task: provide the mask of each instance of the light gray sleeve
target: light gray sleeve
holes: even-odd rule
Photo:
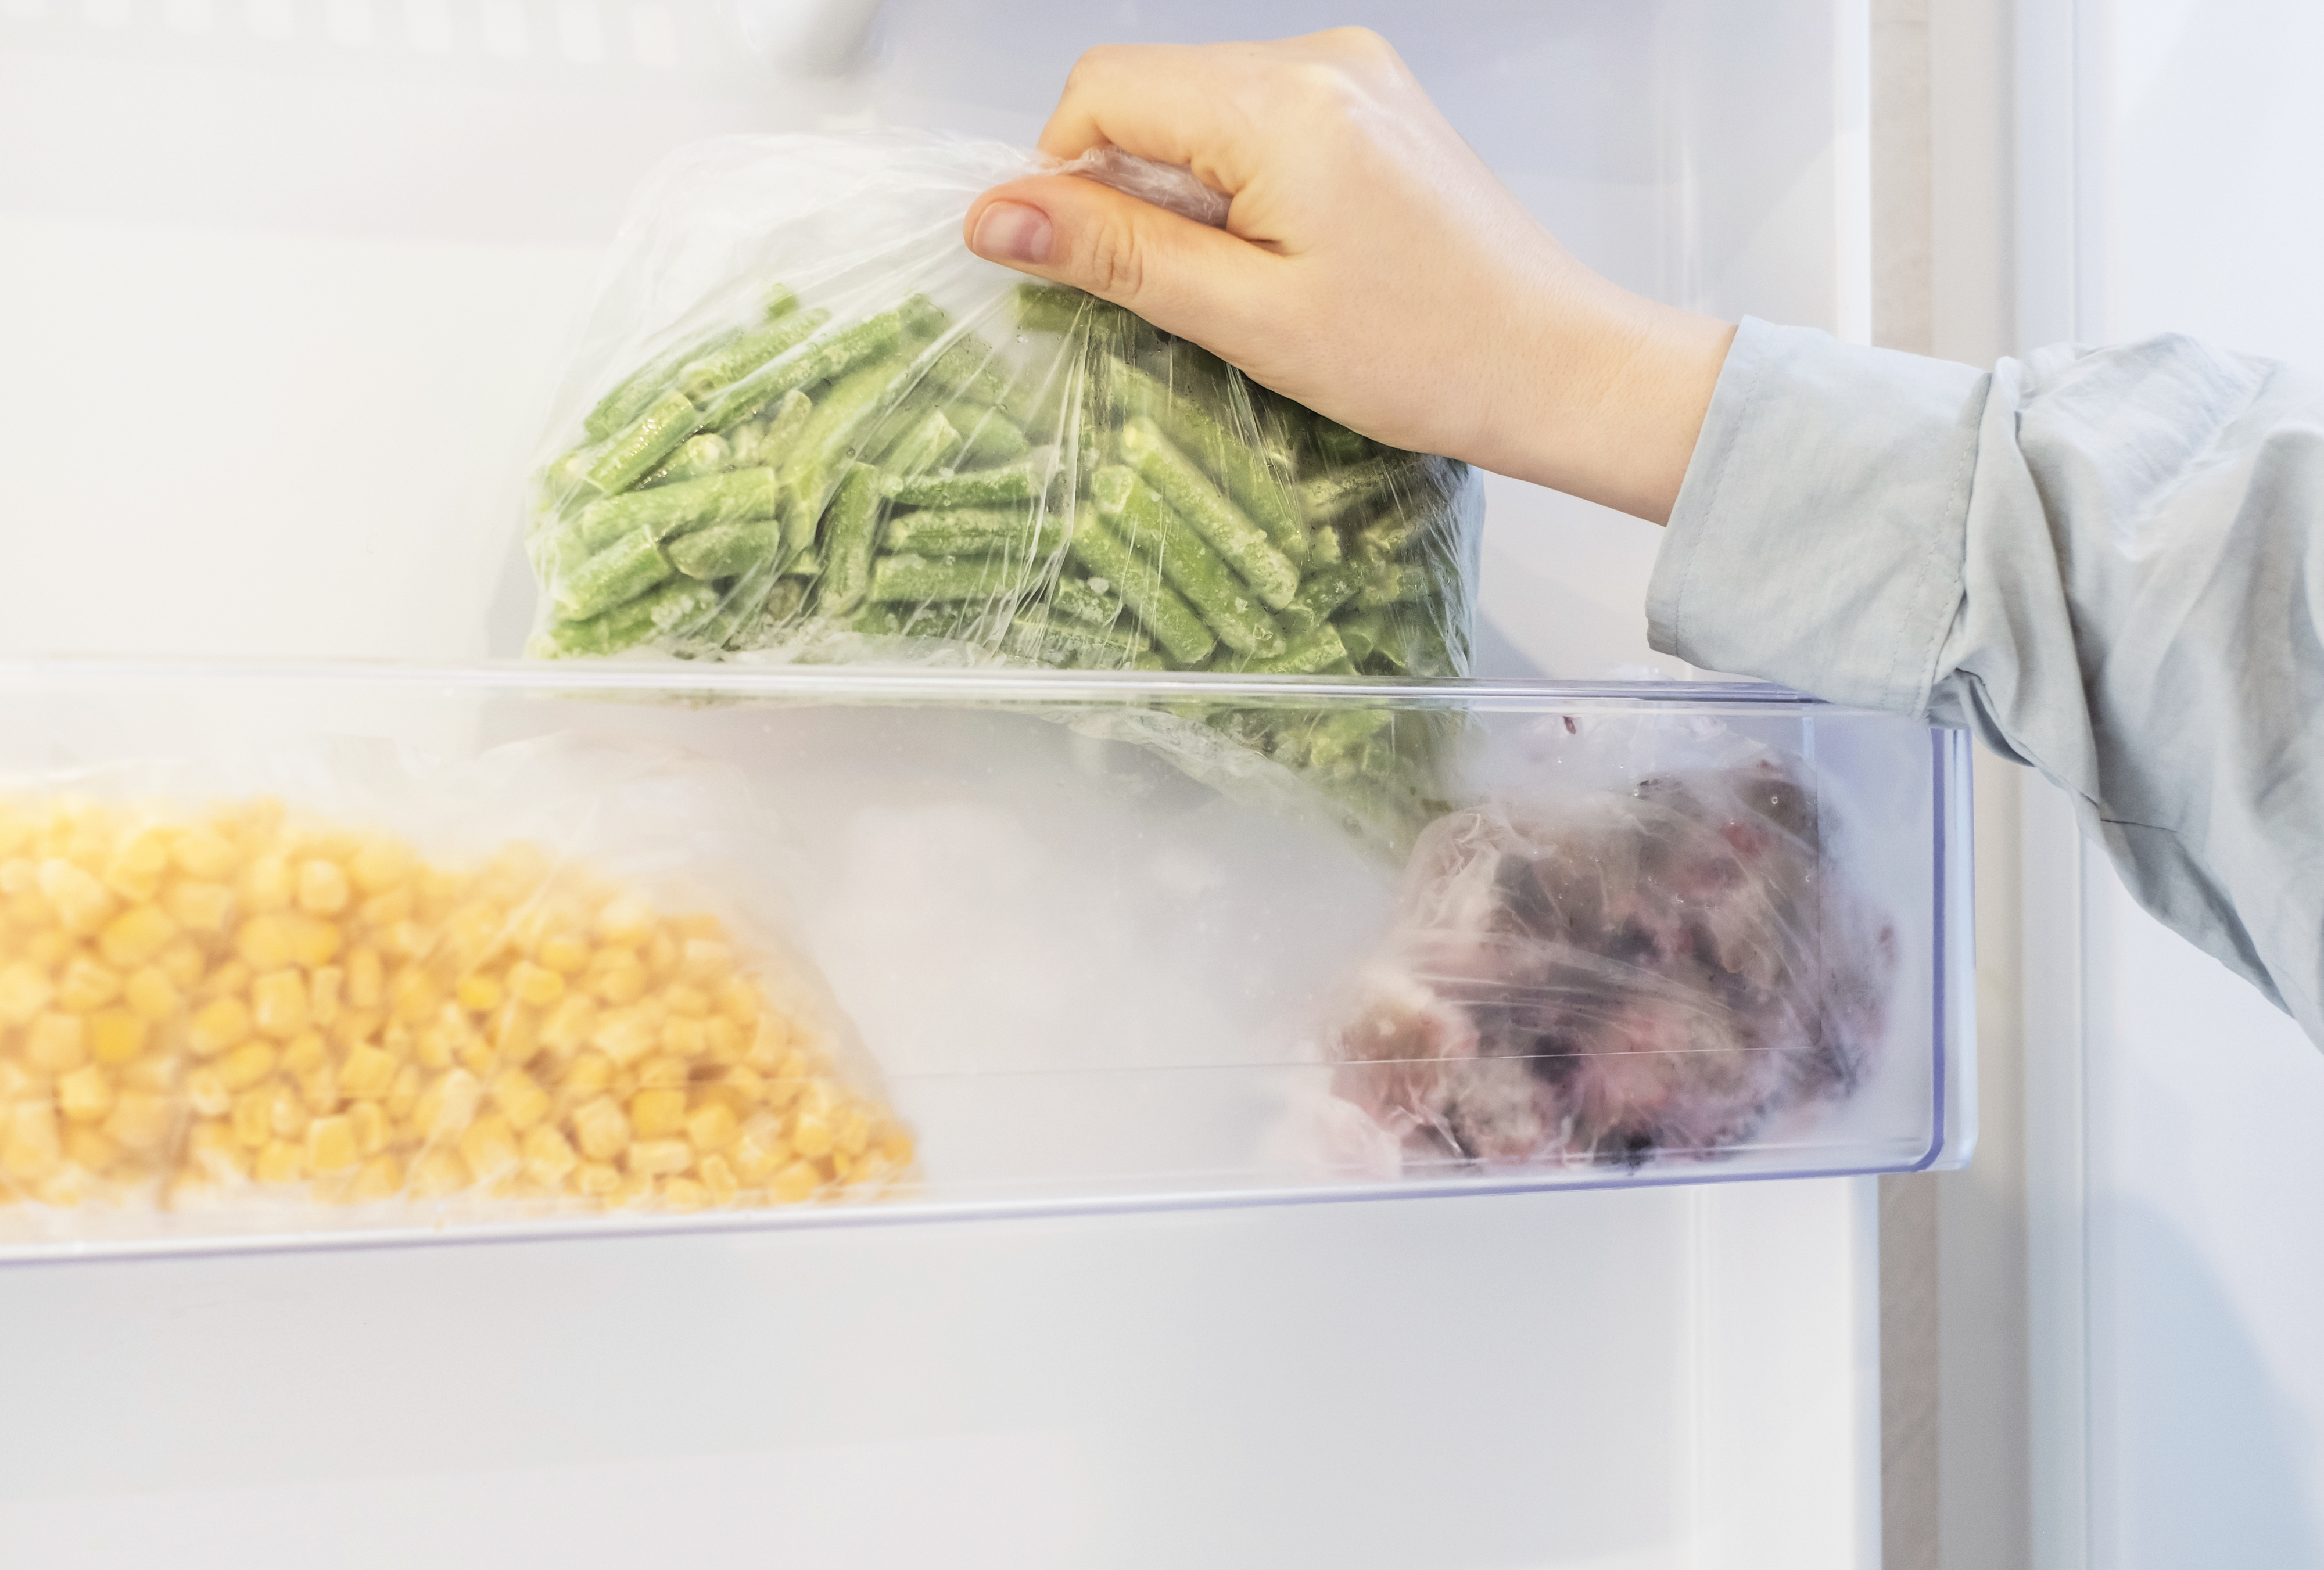
[[[1984,372],[1747,319],[1730,351],[1656,564],[1647,606],[1654,647],[1709,668],[1776,680],[1831,700],[1974,729],[2002,753],[2034,766],[2069,790],[2142,904],[2264,990],[2324,1044],[2324,390],[2284,367],[2172,335],[2108,349],[2052,348]]]

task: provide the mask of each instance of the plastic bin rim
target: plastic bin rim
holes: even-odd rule
[[[1811,706],[1836,714],[1877,712],[1841,708],[1783,685],[1751,681],[1578,680],[1539,678],[1428,679],[1056,670],[1000,666],[943,667],[890,666],[705,665],[681,661],[556,663],[508,660],[440,663],[355,658],[277,659],[151,656],[49,656],[0,659],[0,689],[36,689],[61,684],[171,685],[208,682],[269,684],[346,683],[378,687],[447,688],[546,695],[669,692],[741,697],[1116,703],[1283,699],[1385,702],[1404,706],[1529,709],[1563,704],[1667,706]]]

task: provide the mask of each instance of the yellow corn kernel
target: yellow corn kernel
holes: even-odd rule
[[[714,999],[699,988],[678,982],[663,988],[659,996],[664,1007],[673,1015],[693,1020],[706,1020],[714,1012]]]
[[[695,1149],[706,1154],[723,1151],[734,1143],[740,1133],[738,1120],[729,1106],[715,1102],[696,1108],[686,1119],[686,1134]]]
[[[473,973],[463,978],[455,989],[455,998],[461,1007],[475,1013],[488,1013],[500,1005],[503,999],[503,989],[499,980],[486,974]]]
[[[115,1007],[103,1009],[88,1016],[88,1044],[91,1055],[99,1064],[124,1065],[139,1057],[145,1049],[151,1029],[147,1020],[129,1008]]]
[[[72,935],[54,929],[35,932],[23,939],[20,946],[21,957],[46,972],[51,972],[69,960],[77,951]]]
[[[710,1195],[704,1184],[689,1178],[673,1177],[662,1185],[659,1192],[663,1207],[674,1212],[686,1213],[701,1209],[709,1202]]]
[[[701,1059],[712,1064],[733,1065],[743,1061],[746,1036],[732,1020],[715,1016],[702,1023],[704,1046]]]
[[[346,1096],[359,1100],[375,1100],[385,1096],[392,1085],[398,1065],[392,1055],[374,1045],[357,1045],[347,1053],[340,1072],[340,1088]]]
[[[366,842],[349,861],[347,871],[356,889],[368,896],[383,894],[404,881],[411,874],[412,858],[402,846],[383,840]]]
[[[287,857],[271,852],[256,857],[243,868],[237,884],[237,892],[244,909],[262,914],[287,911],[293,903],[295,891],[294,877]]]
[[[410,1184],[413,1192],[421,1198],[442,1198],[457,1192],[469,1186],[470,1179],[465,1163],[457,1152],[447,1147],[435,1147],[425,1152],[413,1165]]]
[[[357,1101],[346,1115],[355,1134],[359,1153],[366,1157],[377,1154],[387,1146],[392,1129],[386,1116],[377,1101]]]
[[[587,943],[580,938],[569,933],[557,933],[544,940],[538,948],[537,959],[541,966],[567,978],[581,972],[589,963],[590,952]]]
[[[246,992],[253,974],[249,966],[237,959],[222,963],[200,979],[197,996],[205,1000],[229,996],[238,996]]]
[[[394,1080],[383,1102],[383,1109],[392,1119],[401,1121],[411,1118],[425,1080],[422,1072],[416,1063],[403,1062],[399,1065]]]
[[[604,1052],[617,1064],[629,1064],[641,1058],[658,1044],[659,1033],[658,1018],[650,1008],[626,1008],[608,1011],[599,1018],[588,1042]]]
[[[689,1068],[683,1060],[667,1054],[658,1053],[639,1063],[635,1068],[640,1088],[684,1088],[689,1083]]]
[[[68,931],[84,936],[94,934],[104,925],[117,902],[98,878],[67,858],[53,858],[39,864],[38,888],[54,911],[59,923]]]
[[[203,980],[206,968],[206,961],[200,947],[189,938],[181,937],[171,944],[155,961],[155,967],[171,985],[180,992],[189,991]]]
[[[458,1060],[461,1065],[483,1079],[495,1073],[500,1066],[497,1054],[487,1041],[479,1036],[471,1038],[458,1051]]]
[[[608,1196],[606,1203],[613,1207],[626,1208],[641,1207],[650,1203],[655,1197],[655,1180],[650,1174],[628,1172],[621,1176],[613,1192]]]
[[[412,892],[409,887],[399,886],[365,900],[358,906],[355,914],[359,923],[372,932],[383,934],[393,929],[404,926],[411,921],[415,903]]]
[[[582,1152],[593,1161],[610,1161],[622,1154],[631,1143],[631,1125],[618,1104],[609,1097],[601,1097],[575,1111],[572,1119],[574,1133]]]
[[[292,1040],[283,1048],[281,1062],[284,1070],[295,1076],[304,1076],[317,1071],[327,1064],[329,1057],[327,1044],[318,1033],[308,1032]]]
[[[733,1203],[742,1186],[734,1170],[724,1155],[711,1155],[700,1161],[698,1171],[701,1182],[712,1203],[722,1206]]]
[[[260,975],[252,982],[253,1014],[258,1031],[284,1042],[306,1033],[310,1023],[308,988],[300,970],[285,968]]]
[[[342,1115],[316,1119],[307,1129],[304,1160],[307,1170],[318,1174],[336,1172],[353,1167],[360,1158],[359,1143],[352,1118]]]
[[[529,1131],[547,1118],[553,1106],[549,1092],[530,1074],[518,1068],[508,1068],[497,1075],[493,1082],[493,1103],[514,1128],[521,1132]]]
[[[286,1138],[272,1141],[259,1149],[253,1161],[252,1175],[258,1183],[272,1185],[289,1184],[299,1180],[304,1174],[304,1154],[301,1145]]]
[[[861,1108],[851,1107],[839,1117],[835,1135],[835,1147],[837,1152],[852,1159],[861,1156],[869,1145],[872,1125],[869,1118]]]
[[[19,1180],[34,1181],[54,1174],[63,1164],[60,1132],[49,1102],[20,1102],[8,1110],[5,1125],[0,1126],[0,1170]]]
[[[343,1099],[337,1068],[328,1061],[298,1076],[300,1094],[308,1110],[318,1116],[333,1114],[338,1111]]]
[[[55,1006],[70,1013],[86,1014],[112,1002],[121,992],[121,978],[115,971],[78,954],[68,960],[56,984]]]
[[[198,826],[177,836],[171,849],[172,861],[190,878],[215,881],[226,877],[235,869],[239,859],[233,844],[208,826]]]
[[[55,988],[42,968],[23,959],[0,968],[0,1024],[23,1026],[45,1009],[55,995]]]
[[[254,1151],[268,1143],[272,1136],[273,1094],[271,1086],[244,1091],[234,1097],[231,1105],[231,1118],[235,1139],[244,1149]]]
[[[503,1007],[493,1023],[491,1037],[495,1051],[503,1061],[520,1067],[530,1062],[541,1051],[540,1020],[536,1011],[519,1004],[508,1004]]]
[[[625,1153],[625,1162],[629,1171],[634,1175],[664,1176],[683,1172],[691,1165],[694,1158],[691,1147],[682,1139],[640,1139],[631,1143]]]
[[[401,1163],[392,1153],[374,1153],[364,1164],[346,1189],[346,1198],[350,1203],[376,1203],[394,1197],[403,1186],[403,1174]]]
[[[115,1097],[113,1085],[102,1069],[92,1064],[61,1075],[57,1083],[57,1105],[67,1119],[79,1123],[93,1123],[103,1119],[111,1110]]]
[[[572,1188],[586,1197],[608,1201],[622,1185],[622,1178],[618,1169],[607,1163],[585,1161],[577,1167],[572,1176]]]
[[[147,965],[132,973],[124,986],[124,999],[129,1008],[143,1020],[159,1023],[170,1019],[177,1011],[180,1000],[178,989],[157,965]]]
[[[330,1027],[330,1039],[345,1051],[351,1051],[359,1046],[383,1041],[390,1032],[383,1029],[385,1022],[377,1013],[343,1009]]]
[[[416,1025],[436,1017],[444,1000],[441,987],[424,968],[415,965],[407,965],[396,970],[388,982],[388,1000],[392,1015],[406,1024]]]
[[[38,1015],[27,1029],[23,1050],[24,1060],[32,1067],[50,1073],[60,1073],[80,1066],[87,1055],[86,1026],[82,1016],[51,1012]]]
[[[650,985],[648,972],[633,959],[626,959],[594,968],[590,981],[591,990],[604,1003],[617,1006],[633,1004],[644,996]]]
[[[168,893],[164,901],[168,914],[177,926],[189,932],[215,934],[224,932],[234,910],[234,890],[225,884],[189,881],[177,884]]]
[[[525,1132],[521,1147],[525,1174],[543,1189],[557,1189],[579,1164],[579,1156],[565,1135],[553,1126],[543,1125]]]
[[[296,962],[294,921],[287,913],[279,912],[254,916],[243,922],[235,935],[235,953],[254,972],[270,972],[289,967]]]
[[[553,968],[519,960],[509,969],[507,984],[510,991],[519,1001],[538,1007],[546,1007],[556,1003],[564,996],[567,987],[565,977]]]
[[[122,1158],[121,1146],[91,1124],[68,1122],[63,1134],[63,1154],[69,1163],[91,1173],[104,1173]]]
[[[629,1114],[635,1136],[641,1140],[659,1140],[680,1133],[686,1125],[687,1096],[683,1089],[658,1088],[641,1090],[632,1097],[629,1105]]]
[[[139,902],[152,900],[170,865],[170,836],[157,827],[150,826],[132,833],[117,849],[106,873],[106,885],[124,899]]]
[[[734,958],[733,951],[728,943],[700,936],[687,938],[682,946],[678,973],[681,979],[694,987],[708,990],[720,989],[733,976]]]
[[[769,1185],[770,1196],[776,1204],[790,1204],[802,1202],[813,1197],[823,1182],[823,1174],[812,1161],[796,1161],[776,1173]]]
[[[522,1162],[516,1134],[502,1116],[488,1113],[476,1118],[460,1137],[460,1151],[475,1181],[487,1183],[513,1172]]]
[[[217,1064],[214,1070],[218,1080],[229,1092],[240,1092],[260,1084],[272,1076],[277,1063],[277,1051],[272,1045],[263,1041],[250,1040],[226,1054]]]
[[[318,858],[300,862],[298,871],[297,903],[303,910],[319,916],[334,915],[345,909],[350,901],[349,880],[346,872],[332,861]]]
[[[293,961],[311,970],[330,964],[341,952],[345,938],[337,923],[312,915],[298,914],[292,917],[290,930]]]
[[[678,1058],[689,1060],[704,1056],[707,1049],[706,1022],[699,1018],[674,1015],[663,1024],[660,1044],[665,1051]]]
[[[678,970],[682,951],[679,941],[668,931],[657,931],[643,947],[641,958],[649,974],[656,985],[667,984],[674,978]]]
[[[718,995],[719,1007],[725,1015],[747,1032],[760,1024],[763,1011],[758,989],[748,979],[736,978],[729,981],[720,988]]]
[[[355,1009],[368,1011],[380,1009],[384,1004],[384,969],[382,959],[377,950],[369,947],[357,947],[347,956],[346,994],[347,1004]]]
[[[465,1070],[454,1068],[438,1076],[420,1094],[411,1114],[422,1137],[434,1140],[452,1139],[463,1132],[476,1115],[484,1091],[475,1076]]]
[[[620,895],[606,902],[596,913],[593,924],[595,936],[605,944],[632,947],[643,944],[652,936],[655,923],[654,913],[643,902],[632,896]]]
[[[230,1112],[234,1104],[234,1093],[217,1067],[208,1066],[195,1070],[187,1076],[186,1088],[189,1103],[198,1115],[207,1117],[223,1117]]]
[[[105,926],[97,940],[100,951],[110,964],[126,970],[145,963],[160,953],[177,935],[177,923],[152,904],[138,904],[119,914]]]
[[[312,1023],[327,1029],[336,1023],[340,1012],[340,1003],[345,982],[344,968],[327,965],[313,969],[310,978],[309,1012]]]
[[[258,1093],[268,1095],[271,1100],[270,1125],[273,1133],[281,1139],[295,1140],[301,1138],[313,1120],[312,1116],[301,1099],[290,1087],[278,1084]]]
[[[413,1051],[415,1059],[424,1069],[440,1070],[453,1066],[464,1042],[461,1033],[447,1029],[441,1022],[434,1022],[420,1031],[414,1039]]]
[[[752,1116],[742,1127],[728,1155],[744,1182],[753,1185],[760,1184],[793,1156],[771,1116],[762,1114]]]
[[[832,1151],[834,1144],[833,1131],[828,1121],[818,1114],[807,1113],[798,1116],[789,1131],[788,1139],[791,1145],[800,1155],[810,1160],[821,1159]]]
[[[147,1091],[124,1091],[115,1097],[114,1106],[102,1125],[106,1134],[124,1147],[143,1154],[158,1151],[168,1138],[174,1120],[168,1097]]]

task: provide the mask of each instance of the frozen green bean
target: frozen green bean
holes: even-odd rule
[[[1027,436],[1001,409],[984,409],[967,430],[958,462],[970,468],[1011,464],[1026,456],[1032,449]],[[967,411],[963,410],[958,418],[968,418]]]
[[[1329,524],[1317,526],[1309,531],[1309,544],[1305,565],[1309,571],[1340,563],[1345,558],[1344,546],[1339,531]]]
[[[1399,555],[1409,547],[1420,533],[1425,519],[1414,512],[1404,511],[1390,513],[1367,525],[1357,532],[1356,548],[1359,555],[1374,562],[1385,561]]]
[[[692,481],[682,481],[593,502],[576,517],[572,533],[592,553],[614,538],[643,528],[658,540],[707,525],[777,515],[780,497],[775,470],[765,467],[733,470]]]
[[[1098,628],[1111,627],[1127,613],[1127,606],[1111,585],[1090,580],[1062,578],[1051,590],[1050,603],[1059,612]]]
[[[690,361],[740,335],[744,329],[724,327],[691,335],[675,348],[649,361],[609,391],[584,420],[585,433],[592,442],[601,442],[632,421],[662,393],[677,372]]]
[[[782,481],[792,497],[811,512],[819,514],[847,463],[856,455],[855,448],[895,394],[896,380],[904,367],[891,357],[860,364],[834,383],[802,426],[781,470]]]
[[[947,601],[992,601],[1017,595],[1031,585],[1038,574],[1017,562],[999,556],[928,557],[906,553],[879,557],[872,567],[870,599],[876,603],[909,603]]]
[[[1414,563],[1390,563],[1376,566],[1356,594],[1355,601],[1360,609],[1373,609],[1413,601],[1423,597],[1428,589],[1431,574],[1424,565]]]
[[[1278,620],[1286,631],[1295,637],[1306,635],[1354,598],[1368,579],[1368,569],[1356,563],[1340,563],[1323,566],[1305,576],[1293,603],[1279,613]]]
[[[1037,612],[1022,612],[1013,619],[1003,637],[1003,647],[1019,656],[1047,666],[1066,664],[1099,668],[1124,668],[1152,647],[1149,641],[1140,634],[1104,630],[1069,620],[1044,619]]]
[[[961,449],[964,438],[941,409],[929,409],[925,417],[910,427],[890,449],[880,455],[880,463],[891,473],[912,475],[947,464]]]
[[[867,463],[851,463],[835,490],[825,532],[825,569],[818,592],[818,605],[825,615],[843,616],[861,605],[869,592],[881,507],[877,470]]]
[[[1388,613],[1380,608],[1351,612],[1339,618],[1335,624],[1350,657],[1359,663],[1366,658],[1380,646],[1385,631]]]
[[[1194,666],[1211,656],[1218,639],[1191,605],[1164,582],[1158,569],[1138,555],[1109,528],[1093,506],[1084,506],[1077,511],[1068,544],[1070,554],[1094,577],[1103,579],[1126,601],[1139,620],[1181,666]]]
[[[1425,459],[1410,455],[1375,459],[1360,464],[1334,468],[1298,484],[1298,499],[1305,515],[1311,524],[1334,521],[1345,514],[1369,507],[1423,478]]]
[[[763,519],[713,525],[669,540],[665,552],[677,570],[693,578],[708,580],[742,574],[758,565],[773,562],[781,549],[779,530],[776,519]]]
[[[829,311],[820,308],[787,314],[743,333],[686,364],[678,372],[677,389],[698,404],[706,404],[715,396],[804,342],[829,320]]]
[[[1026,462],[1001,468],[912,477],[890,475],[882,484],[887,494],[899,502],[919,507],[979,506],[1032,500],[1042,495],[1047,489],[1055,456],[1046,449],[1030,456]]]
[[[1061,542],[1062,526],[1028,506],[931,510],[900,513],[890,519],[885,548],[931,556],[964,555],[1052,555]]]
[[[537,658],[613,654],[660,636],[686,631],[718,610],[718,592],[708,583],[683,578],[588,619],[558,621],[534,640],[528,652]]]
[[[1346,660],[1348,653],[1336,629],[1326,623],[1293,639],[1277,653],[1266,656],[1250,656],[1227,664],[1223,668],[1251,674],[1308,675],[1320,673],[1333,664]]]
[[[801,390],[817,382],[840,377],[862,362],[892,353],[902,343],[901,312],[891,310],[809,339],[745,376],[718,395],[703,414],[705,427],[718,431],[748,418],[792,390]]]
[[[1093,476],[1090,491],[1097,509],[1121,539],[1159,565],[1167,580],[1192,603],[1221,641],[1240,655],[1276,655],[1285,647],[1282,631],[1250,588],[1230,565],[1144,482],[1124,466],[1108,466]]]
[[[616,540],[560,575],[552,592],[559,618],[568,620],[585,620],[647,592],[671,575],[672,565],[650,530],[641,528]]]
[[[609,497],[622,491],[661,463],[666,456],[703,426],[702,412],[682,394],[671,390],[656,399],[642,414],[608,440],[603,452],[586,473],[586,482]]]
[[[1361,436],[1348,427],[1319,416],[1314,422],[1314,436],[1318,450],[1326,460],[1337,464],[1354,464],[1366,455],[1369,445]]]
[[[1224,494],[1262,528],[1277,548],[1296,565],[1303,565],[1308,541],[1296,500],[1283,482],[1243,440],[1219,421],[1193,397],[1180,394],[1141,369],[1124,368],[1124,407],[1130,413],[1154,418],[1164,434],[1224,490]]]
[[[702,433],[688,438],[659,467],[638,482],[641,490],[721,472],[732,464],[733,451],[725,438],[715,433]]]
[[[1128,420],[1119,435],[1126,462],[1243,577],[1264,606],[1274,611],[1288,604],[1297,591],[1300,574],[1291,561],[1274,546],[1266,533],[1211,482],[1165,436],[1152,418],[1141,416]]]

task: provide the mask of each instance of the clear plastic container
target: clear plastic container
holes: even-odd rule
[[[0,1254],[283,1244],[332,1237],[839,1224],[1011,1212],[1487,1192],[1919,1170],[1964,1161],[1970,1145],[1968,756],[1964,735],[1821,704],[1771,686],[1471,682],[1439,685],[1012,672],[722,667],[149,664],[57,661],[0,665],[0,772],[13,788],[131,760],[201,758],[211,780],[327,738],[377,738],[452,760],[543,736],[682,749],[748,781],[756,842],[731,866],[696,869],[793,923],[881,1067],[890,1100],[918,1137],[918,1182],[881,1201],[641,1215],[548,1215],[457,1201],[350,1209],[295,1203],[201,1212],[0,1207]],[[1361,1076],[1390,1070],[1336,1061],[1332,1024],[1394,923],[1408,821],[1367,817],[1238,745],[1189,747],[1220,706],[1291,726],[1375,711],[1423,743],[1445,800],[1456,804],[1628,786],[1744,749],[1780,760],[1823,803],[1817,876],[1852,886],[1894,936],[1883,1038],[1851,1094],[1791,1106],[1719,1148],[1513,1162],[1390,1159],[1360,1108]]]

